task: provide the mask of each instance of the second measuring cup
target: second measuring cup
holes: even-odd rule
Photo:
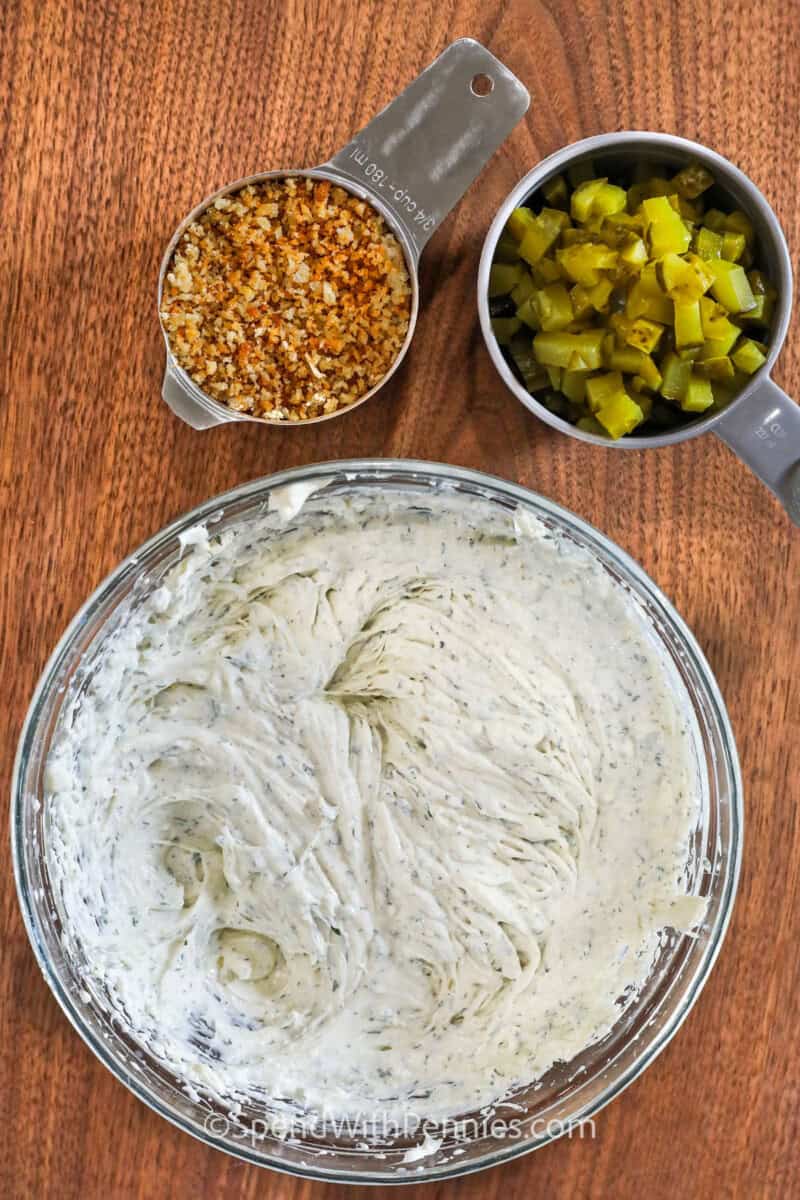
[[[167,362],[161,395],[176,415],[197,430],[228,422],[245,420],[274,425],[307,425],[342,415],[370,398],[397,369],[411,343],[418,312],[418,261],[427,241],[529,107],[529,93],[510,71],[474,39],[462,39],[453,43],[396,99],[381,112],[337,154],[315,169],[269,171],[230,183],[202,201],[180,224],[167,247],[159,274],[158,297],[160,314],[163,285],[174,252],[186,228],[219,198],[261,180],[294,177],[329,180],[371,205],[383,218],[403,249],[412,290],[410,319],[405,339],[389,370],[378,383],[352,404],[328,414],[293,421],[239,412],[210,397],[175,360],[163,323]]]

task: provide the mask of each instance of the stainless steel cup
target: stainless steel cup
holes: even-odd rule
[[[412,287],[412,310],[405,342],[386,376],[354,404],[338,411],[296,423],[237,412],[208,396],[175,361],[162,323],[166,349],[166,368],[161,395],[175,413],[196,430],[241,420],[284,426],[309,425],[345,414],[372,396],[400,366],[413,336],[419,307],[418,264],[424,245],[529,107],[529,93],[509,70],[474,39],[456,40],[403,92],[332,158],[315,169],[270,171],[234,181],[203,200],[179,225],[170,241],[161,264],[158,287],[159,316],[164,279],[174,251],[185,229],[217,198],[262,180],[289,176],[330,180],[369,203],[381,214],[403,248]]]
[[[498,211],[484,242],[478,277],[478,308],[482,331],[490,356],[507,386],[526,407],[548,424],[587,443],[620,449],[641,449],[671,445],[712,430],[740,456],[780,500],[793,522],[800,525],[800,409],[769,376],[785,338],[790,318],[792,294],[792,272],[786,241],[777,217],[757,186],[731,162],[704,146],[678,137],[659,133],[632,131],[595,136],[569,145],[542,161],[521,180]],[[550,178],[579,161],[591,158],[599,174],[613,174],[631,163],[643,161],[679,168],[691,160],[700,161],[712,171],[719,187],[750,217],[756,230],[760,260],[779,292],[770,334],[767,361],[725,410],[701,418],[679,429],[656,435],[625,437],[615,441],[584,432],[554,414],[527,392],[510,368],[492,332],[488,301],[488,276],[497,241],[512,210]]]

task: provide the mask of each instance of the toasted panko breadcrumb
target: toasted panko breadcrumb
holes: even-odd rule
[[[176,249],[163,286],[161,317],[175,358],[207,395],[238,411],[275,419],[298,421],[341,410],[359,400],[387,374],[402,347],[410,322],[411,287],[402,249],[380,215],[370,205],[327,181],[291,177],[263,181],[217,199],[185,231]]]

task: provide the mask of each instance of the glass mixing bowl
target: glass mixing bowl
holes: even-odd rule
[[[651,1063],[683,1021],[700,992],[720,947],[734,901],[742,848],[742,791],[733,733],[716,682],[690,630],[640,567],[598,531],[556,504],[511,483],[458,467],[400,460],[355,460],[295,469],[249,483],[210,500],[165,528],[124,561],[103,583],[75,617],[52,656],[36,689],[21,737],[13,780],[12,837],[17,888],[28,933],[43,974],[68,1018],[101,1061],[149,1107],[205,1143],[261,1165],[312,1178],[351,1183],[396,1183],[447,1178],[495,1165],[529,1151],[586,1122]],[[587,549],[636,600],[652,637],[662,650],[693,717],[702,788],[702,812],[687,856],[688,891],[708,899],[704,924],[690,935],[667,930],[648,982],[605,1038],[495,1107],[489,1121],[484,1114],[465,1114],[461,1126],[450,1125],[439,1148],[418,1130],[371,1142],[345,1129],[321,1129],[318,1134],[279,1136],[264,1123],[263,1105],[236,1116],[193,1092],[127,1035],[117,1016],[85,988],[80,962],[67,953],[61,936],[63,919],[48,863],[48,814],[43,776],[49,749],[66,701],[85,683],[93,654],[128,611],[154,588],[180,555],[180,534],[200,521],[215,521],[217,529],[259,515],[275,487],[306,482],[337,492],[400,490],[417,492],[421,502],[440,489],[531,512],[560,535]]]

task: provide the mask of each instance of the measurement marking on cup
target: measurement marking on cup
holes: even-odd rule
[[[365,151],[353,147],[349,156],[361,170],[375,190],[388,192],[395,204],[411,223],[426,232],[432,230],[435,224],[435,216],[425,211],[413,198],[403,186],[389,179],[385,170],[376,162],[370,159]]]
[[[786,438],[787,434],[786,430],[777,418],[780,414],[780,410],[776,409],[775,411],[769,414],[755,430],[755,436],[760,440],[765,441],[768,447],[772,450],[777,444],[778,440]]]

